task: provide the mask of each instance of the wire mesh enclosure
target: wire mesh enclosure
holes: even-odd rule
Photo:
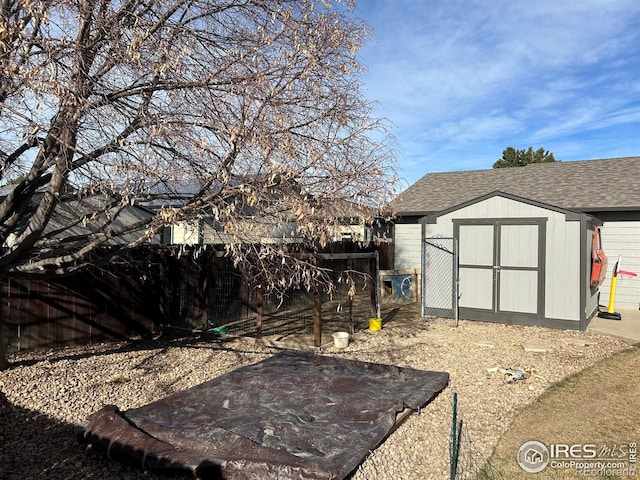
[[[436,237],[438,238],[424,238],[422,248],[422,269],[423,275],[422,316],[428,316],[458,319],[458,252],[456,238]]]
[[[356,330],[366,328],[370,318],[379,316],[379,302],[376,280],[378,276],[379,266],[377,252],[359,253],[319,254],[319,265],[328,271],[334,286],[333,292],[320,292],[317,304],[314,292],[303,289],[292,289],[282,297],[264,297],[262,304],[262,316],[260,332],[257,327],[259,301],[257,292],[249,291],[246,301],[249,306],[246,317],[229,321],[229,316],[221,315],[221,308],[212,301],[212,310],[217,312],[216,322],[210,321],[210,327],[218,332],[242,336],[258,336],[269,338],[277,341],[294,340],[299,344],[315,347],[315,336],[314,319],[318,316],[319,326],[325,334],[337,331],[344,331],[352,333]]]
[[[313,333],[313,295],[305,289],[295,289],[288,292],[283,298],[273,298],[265,297],[263,301],[263,319],[261,329],[261,335],[265,337],[284,337],[289,335]],[[209,326],[212,331],[239,336],[257,336],[257,309],[258,301],[256,292],[247,289],[246,306],[245,314],[234,320],[233,316],[221,315],[221,311],[215,309],[215,302],[212,302],[212,308],[217,311],[217,315],[211,315]]]
[[[353,333],[356,330],[368,327],[369,318],[380,317],[380,301],[377,282],[379,275],[379,261],[377,253],[353,253],[355,254],[328,255],[323,258],[324,267],[331,269],[334,282],[336,288],[334,293],[330,295],[326,294],[322,296],[322,321],[328,328],[339,329]]]

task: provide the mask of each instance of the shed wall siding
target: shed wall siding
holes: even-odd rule
[[[605,221],[602,229],[603,247],[609,260],[606,280],[600,288],[600,304],[606,308],[609,301],[612,272],[618,256],[622,256],[621,270],[638,273],[638,277],[628,278],[618,277],[615,300],[615,310],[635,310],[639,308],[640,298],[640,221],[632,221],[628,222],[620,221],[611,222]]]
[[[422,247],[422,224],[395,224],[394,243],[394,269],[421,269]]]
[[[565,221],[564,215],[555,212],[551,212],[547,226],[546,272],[545,295],[546,299],[545,316],[549,318],[557,318],[580,321],[580,290],[585,287],[580,285],[580,222],[576,221],[569,222]]]

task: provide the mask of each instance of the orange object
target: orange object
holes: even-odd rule
[[[608,260],[602,247],[601,234],[600,228],[596,227],[593,237],[592,260],[590,284],[591,288],[595,288],[602,284],[606,277],[606,273],[608,262]]]

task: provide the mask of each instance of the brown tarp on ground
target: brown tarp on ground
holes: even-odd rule
[[[169,471],[189,470],[200,478],[251,479],[278,478],[305,479],[342,479],[357,467],[386,437],[395,427],[397,414],[408,408],[418,410],[435,398],[448,384],[449,373],[418,370],[292,351],[286,351],[260,362],[244,367],[187,390],[135,409],[121,412],[114,406],[106,406],[89,417],[84,433],[86,440],[108,451],[110,457],[133,463],[150,470]]]

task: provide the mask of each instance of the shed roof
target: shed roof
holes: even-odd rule
[[[494,191],[489,193],[454,206],[439,211],[429,215],[423,216],[420,220],[421,223],[434,223],[440,217],[474,204],[479,203],[496,196],[522,203],[535,206],[540,208],[557,212],[564,214],[567,219],[577,221],[582,217],[591,219],[598,222],[589,215],[566,209],[560,207],[529,199],[516,195],[499,191]]]
[[[640,156],[631,157],[565,162],[531,164],[521,167],[436,173],[427,174],[407,189],[394,203],[399,215],[428,215],[472,200],[497,190],[569,210],[588,212],[611,210],[640,210]]]

